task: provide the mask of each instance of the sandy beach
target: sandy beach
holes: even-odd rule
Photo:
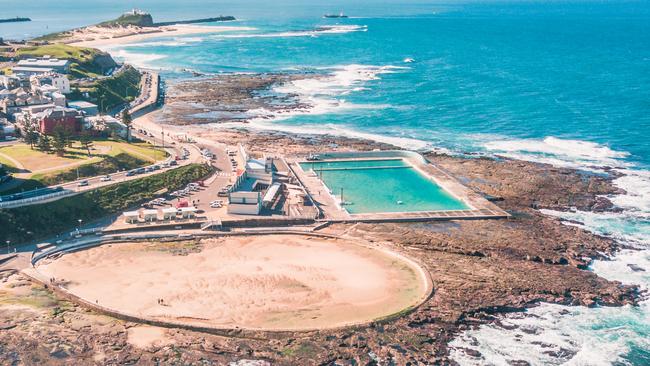
[[[236,26],[211,26],[179,24],[179,25],[155,27],[139,27],[135,26],[113,27],[105,27],[93,26],[72,30],[67,34],[63,42],[76,46],[83,47],[100,48],[143,41],[151,38],[183,36],[201,34],[209,34],[225,32],[253,30],[255,28]]]
[[[386,250],[370,248],[348,240],[292,235],[265,235],[211,239],[196,242],[112,244],[69,254],[39,267],[39,271],[49,277],[60,279],[71,292],[91,302],[127,313],[144,317],[220,327],[271,330],[323,329],[362,323],[393,314],[419,303],[426,298],[430,286],[424,272],[411,261]],[[177,255],[178,246],[185,248],[198,244],[189,255]]]

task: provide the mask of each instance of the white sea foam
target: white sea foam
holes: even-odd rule
[[[650,341],[644,335],[643,324],[648,324],[648,305],[646,301],[639,310],[629,305],[622,308],[604,307],[598,308],[572,307],[550,304],[543,304],[526,312],[506,315],[501,320],[501,325],[494,324],[480,327],[478,329],[466,332],[450,343],[450,356],[461,365],[511,365],[510,361],[521,360],[526,361],[533,365],[610,365],[616,362],[627,365],[631,364],[622,357],[629,352],[633,346],[643,349],[650,347]],[[477,357],[465,351],[467,349],[480,352],[481,356]]]
[[[627,192],[627,194],[608,197],[617,206],[638,212],[650,213],[650,171],[645,170],[627,169],[624,170],[617,170],[625,176],[623,176],[614,180],[614,184]]]
[[[495,154],[516,159],[550,164],[556,166],[591,170],[603,167],[626,167],[630,165],[622,160],[629,155],[627,152],[615,151],[606,146],[592,142],[577,140],[562,139],[554,137],[547,137],[543,139],[507,139],[487,142],[482,147]]]
[[[633,349],[650,349],[650,341],[647,336],[647,326],[650,322],[650,302],[646,299],[638,306],[590,308],[542,304],[523,313],[504,315],[500,318],[502,323],[489,324],[464,332],[450,343],[451,357],[462,365],[505,365],[514,360],[523,360],[535,365],[610,365],[617,362],[627,365],[632,363],[624,357]],[[600,276],[625,283],[638,285],[643,289],[648,289],[650,282],[650,172],[638,169],[624,159],[630,154],[613,150],[606,146],[590,142],[549,137],[542,140],[510,140],[500,139],[484,143],[483,147],[491,153],[512,158],[551,164],[556,166],[603,172],[605,167],[612,167],[624,176],[614,179],[614,184],[627,193],[607,196],[613,203],[624,210],[620,212],[589,212],[576,210],[565,212],[549,210],[540,210],[543,214],[563,219],[565,225],[576,226],[600,235],[609,237],[638,249],[619,252],[609,260],[593,261],[592,270]],[[467,350],[480,351],[480,358]]]
[[[316,28],[312,30],[291,31],[264,33],[252,33],[216,35],[211,37],[217,39],[240,38],[277,38],[300,37],[316,37],[320,35],[333,34],[342,34],[354,32],[366,32],[368,28],[364,25],[333,25],[331,26],[324,26]]]
[[[111,55],[120,60],[127,61],[131,64],[137,67],[148,68],[152,69],[157,67],[152,64],[153,61],[155,61],[166,58],[166,55],[151,53],[143,53],[131,52],[124,49],[119,49],[117,50],[112,50]]]
[[[624,365],[633,365],[625,356],[633,349],[650,349],[650,340],[647,336],[647,326],[650,322],[650,302],[646,299],[637,307],[600,307],[596,308],[574,307],[543,303],[522,313],[503,315],[498,323],[489,324],[464,332],[449,344],[451,357],[461,365],[507,365],[514,360],[524,360],[533,365],[610,365],[617,362]],[[629,242],[633,240],[643,250],[625,250],[608,260],[593,261],[592,268],[598,275],[610,280],[616,280],[626,284],[636,284],[647,291],[650,280],[650,222],[639,223],[637,227],[632,227],[626,214],[579,212],[563,212],[544,210],[543,213],[570,220],[578,220],[582,223],[567,222],[568,225],[580,226],[597,234],[605,234]],[[478,358],[475,353],[466,350],[477,351],[482,355]]]
[[[138,42],[125,44],[120,46],[122,48],[145,47],[157,47],[161,46],[174,47],[182,46],[194,43],[202,42],[205,39],[201,37],[176,37],[172,39],[155,40],[142,42]]]
[[[365,90],[367,82],[378,79],[381,74],[393,73],[401,69],[394,66],[347,65],[330,67],[322,70],[328,70],[331,74],[324,76],[301,79],[288,82],[273,89],[275,93],[294,96],[302,107],[275,111],[261,109],[249,111],[251,115],[258,116],[249,120],[252,124],[283,120],[296,116],[307,115],[319,115],[337,113],[342,113],[353,110],[393,108],[387,104],[363,104],[350,102],[343,97],[355,92]]]
[[[247,127],[262,130],[272,130],[302,134],[326,134],[377,141],[409,149],[420,150],[425,149],[443,151],[442,149],[433,149],[428,142],[407,136],[400,136],[370,133],[354,130],[337,124],[328,124],[300,126],[275,123],[275,122],[288,119],[296,116],[344,113],[355,110],[366,110],[394,108],[387,104],[370,104],[352,103],[343,97],[367,89],[367,82],[379,79],[381,75],[405,71],[410,68],[389,65],[385,66],[351,64],[317,69],[330,73],[321,77],[313,77],[291,81],[272,89],[275,93],[295,96],[302,107],[276,111],[264,109],[249,110],[248,114],[255,117],[249,119]],[[222,124],[218,127],[233,127],[233,125]]]
[[[632,212],[628,211],[618,212],[593,212],[576,210],[567,212],[543,209],[541,212],[546,215],[560,218],[566,220],[564,224],[581,228],[599,235],[613,238],[639,248],[650,249],[650,213],[646,212]]]

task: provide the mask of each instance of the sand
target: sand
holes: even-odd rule
[[[202,240],[200,252],[174,256],[173,250],[193,243],[128,243],[107,245],[69,254],[49,263],[44,262],[37,269],[46,276],[64,280],[69,291],[93,303],[129,314],[148,318],[224,328],[240,328],[270,330],[297,330],[330,328],[366,322],[393,314],[422,302],[430,291],[429,281],[423,270],[411,261],[388,251],[367,247],[351,241],[296,235],[257,235]],[[158,304],[158,299],[164,299],[164,305]]]
[[[240,31],[253,30],[254,28],[238,26],[208,26],[180,24],[181,25],[165,26],[150,28],[145,28],[132,26],[111,28],[94,26],[73,30],[70,35],[65,37],[65,42],[75,46],[83,47],[102,48],[118,45],[138,42],[153,38],[183,36],[197,34],[208,34],[235,31]]]
[[[146,349],[152,346],[158,346],[173,343],[173,341],[166,336],[164,328],[155,327],[143,325],[128,328],[127,337],[127,342],[137,348]]]

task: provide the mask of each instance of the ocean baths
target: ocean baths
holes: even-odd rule
[[[370,152],[336,152],[323,154],[292,162],[292,168],[309,193],[315,204],[320,208],[325,219],[336,221],[395,221],[452,219],[467,218],[506,218],[508,214],[431,164],[418,153],[406,151],[374,151]]]

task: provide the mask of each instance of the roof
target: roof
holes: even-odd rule
[[[265,162],[255,159],[251,159],[247,161],[246,165],[246,169],[257,170],[265,170]]]
[[[139,212],[137,211],[130,211],[126,212],[123,212],[123,215],[126,217],[137,217],[139,216]]]
[[[88,121],[95,123],[114,124],[118,124],[122,126],[127,127],[121,121],[109,115],[100,115],[98,116],[89,116],[85,118]]]
[[[97,105],[86,101],[81,100],[79,101],[74,101],[68,102],[68,104],[70,107],[87,108],[95,108],[99,107]]]
[[[37,59],[31,58],[27,59],[18,61],[18,66],[37,67],[63,67],[67,66],[70,62],[69,60],[52,58],[47,58]]]
[[[269,188],[264,196],[263,201],[265,202],[269,202],[273,201],[279,192],[279,190],[281,186],[281,184],[276,182],[277,183],[272,184],[270,188]]]
[[[177,209],[175,208],[163,208],[162,211],[163,214],[168,213],[176,213],[177,211]]]
[[[193,212],[197,211],[196,207],[192,207],[194,206],[190,207],[184,207],[180,208],[181,212]]]
[[[146,209],[142,211],[143,215],[157,215],[158,211],[155,209]]]
[[[75,117],[79,116],[79,112],[75,109],[71,108],[59,107],[58,106],[53,108],[48,109],[40,113],[34,117],[41,118],[47,118],[65,117],[71,115]]]
[[[54,70],[52,68],[38,67],[20,66],[16,66],[12,68],[13,73],[26,72],[38,72],[42,73],[51,72]]]

